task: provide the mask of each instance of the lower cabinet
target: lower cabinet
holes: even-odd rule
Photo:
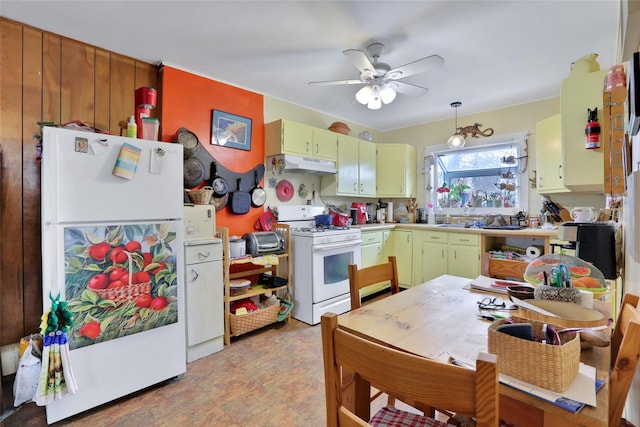
[[[378,231],[362,232],[361,267],[363,268],[382,263],[387,262],[388,256],[393,254],[390,240],[391,230]],[[382,282],[366,287],[361,290],[361,298],[389,287],[389,281]]]
[[[214,243],[198,244],[191,242],[185,242],[185,262],[186,314],[187,336],[187,363],[223,349],[224,326],[223,297],[224,292],[223,271],[223,245],[221,240]]]
[[[422,249],[421,272],[420,283],[436,278],[448,272],[448,232],[422,232]]]
[[[393,249],[396,259],[399,285],[405,287],[410,287],[414,285],[413,276],[413,232],[408,230],[393,230]]]
[[[480,258],[479,235],[473,234],[449,233],[448,261],[448,274],[467,278],[474,279],[480,274]]]

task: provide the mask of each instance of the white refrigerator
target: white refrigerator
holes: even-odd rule
[[[186,372],[183,236],[183,145],[46,127],[43,131],[42,186],[42,259],[44,312],[50,309],[50,293],[67,301],[75,322],[68,333],[71,364],[78,388],[77,393],[67,395],[46,406],[47,422],[52,423]]]

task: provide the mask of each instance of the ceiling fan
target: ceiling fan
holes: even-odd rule
[[[392,69],[389,65],[378,60],[384,49],[384,45],[380,43],[373,43],[367,47],[367,52],[353,49],[344,50],[343,53],[360,71],[359,79],[309,82],[309,85],[321,86],[365,84],[355,95],[357,101],[362,104],[366,104],[369,109],[381,109],[382,103],[388,104],[394,100],[397,93],[412,96],[420,96],[427,92],[428,88],[400,81],[400,79],[416,74],[425,72],[429,70],[444,65],[444,59],[438,55],[432,55]]]

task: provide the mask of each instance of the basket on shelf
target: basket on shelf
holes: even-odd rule
[[[205,186],[200,189],[196,190],[187,190],[187,193],[192,203],[200,205],[205,205],[211,203],[211,198],[213,194],[213,188],[209,186]]]
[[[505,323],[504,319],[495,322],[489,326],[488,343],[488,352],[498,356],[498,364],[499,372],[540,387],[557,392],[565,391],[570,385],[578,374],[581,348],[579,335],[574,332],[560,334],[561,345],[551,345],[515,337],[496,330],[497,327]],[[512,317],[514,323],[531,323],[535,336],[542,336],[543,322]],[[558,330],[563,328],[554,326]]]
[[[241,315],[229,314],[231,333],[235,336],[241,335],[252,331],[275,322],[276,322],[280,306],[279,304],[275,304],[259,310],[249,312]]]

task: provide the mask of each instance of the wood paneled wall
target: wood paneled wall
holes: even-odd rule
[[[0,141],[2,153],[1,167],[0,268],[0,345],[17,343],[21,337],[38,330],[42,313],[41,258],[40,173],[33,136],[40,132],[37,122],[42,121],[62,124],[75,120],[80,120],[91,126],[119,135],[121,122],[134,114],[134,91],[140,87],[158,87],[158,70],[156,66],[133,59],[5,19],[0,17]]]

